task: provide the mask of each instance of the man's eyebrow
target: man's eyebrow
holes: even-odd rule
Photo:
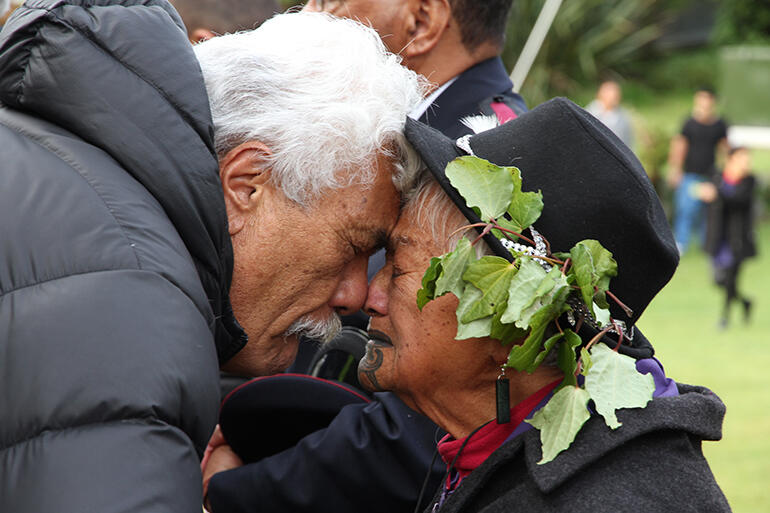
[[[388,238],[388,232],[382,228],[372,229],[371,227],[357,226],[352,228],[348,235],[351,243],[355,246],[360,246],[360,250],[366,250],[374,248],[381,248],[386,245]]]

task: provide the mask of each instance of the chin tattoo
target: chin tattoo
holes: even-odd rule
[[[367,348],[365,356],[360,362],[358,367],[359,379],[362,379],[368,382],[372,390],[372,391],[379,392],[385,391],[380,385],[375,374],[382,366],[384,359],[382,350],[371,343]]]

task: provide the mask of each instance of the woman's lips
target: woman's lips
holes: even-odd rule
[[[369,341],[374,344],[386,346],[394,346],[389,336],[382,332],[378,330],[371,329],[368,331]]]

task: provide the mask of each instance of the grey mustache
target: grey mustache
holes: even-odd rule
[[[334,313],[326,319],[322,320],[318,320],[309,315],[301,317],[291,324],[284,334],[285,337],[295,335],[302,336],[325,343],[331,340],[338,334],[342,327],[342,323],[338,314]]]

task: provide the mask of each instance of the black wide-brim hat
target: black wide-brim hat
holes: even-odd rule
[[[611,315],[631,328],[653,298],[672,277],[680,258],[670,228],[656,192],[642,166],[631,150],[597,119],[567,99],[557,97],[499,127],[470,136],[467,142],[473,154],[500,166],[515,166],[520,169],[524,191],[542,191],[544,209],[533,227],[549,241],[553,252],[568,251],[578,242],[585,239],[596,239],[611,252],[618,264],[618,275],[611,280],[610,291],[634,311],[630,317],[610,300]],[[451,139],[422,123],[408,119],[405,130],[406,137],[417,151],[432,174],[471,223],[482,222],[445,177],[445,166],[456,158],[467,154]],[[624,351],[636,357],[650,356],[653,350],[637,329],[637,334]],[[510,260],[512,256],[491,233],[484,238],[495,253]],[[645,350],[634,352],[635,347]]]
[[[328,426],[344,407],[353,404],[366,404],[371,400],[360,391],[348,384],[300,374],[279,374],[254,379],[234,389],[224,400],[220,411],[219,422],[224,438],[239,457],[246,463],[255,462],[295,446],[303,437]]]

